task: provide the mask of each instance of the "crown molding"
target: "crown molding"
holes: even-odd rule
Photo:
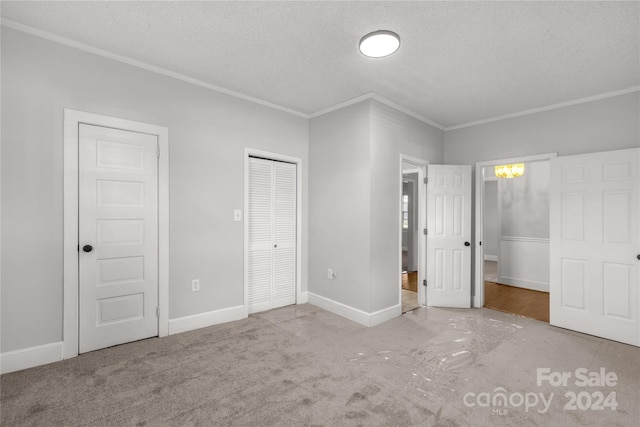
[[[445,130],[444,126],[421,115],[416,113],[389,100],[376,94],[372,94],[372,99],[377,101],[389,107],[399,111],[407,115],[425,123],[440,130]]]
[[[1,18],[0,25],[51,41],[123,63],[201,87],[226,95],[254,103],[259,105],[278,110],[303,118],[309,118],[308,114],[279,105],[248,95],[232,90],[204,82],[186,75],[155,66],[132,58],[120,55],[60,36],[38,29],[5,18]]]
[[[323,109],[310,114],[309,113],[309,118],[314,118],[349,106],[372,98],[374,94],[372,93],[368,93],[345,101]]]
[[[314,118],[366,100],[374,100],[379,102],[420,121],[445,132],[543,112],[572,106],[640,91],[640,86],[633,86],[625,89],[591,96],[541,107],[446,127],[372,92],[356,97],[330,107],[308,114],[279,105],[239,92],[204,82],[186,75],[155,66],[132,58],[120,55],[38,29],[1,17],[0,25],[61,44],[152,72],[201,87],[226,95],[307,119]]]
[[[373,93],[369,93],[335,105],[311,114],[308,114],[272,103],[252,96],[218,86],[210,84],[183,74],[172,71],[159,67],[128,57],[120,55],[83,43],[60,36],[13,21],[5,18],[1,18],[0,25],[57,43],[133,66],[198,86],[237,98],[304,118],[308,119],[322,115],[368,99],[373,99],[441,130],[445,130],[443,126],[386,99]]]
[[[444,128],[445,131],[450,131],[498,121],[525,116],[567,107],[591,102],[599,100],[623,95],[640,91],[640,86],[633,86],[628,88],[616,91],[604,93],[560,103],[550,105],[542,107],[530,109],[518,112],[470,122]]]
[[[335,105],[315,112],[309,115],[309,118],[314,118],[349,106],[366,100],[374,100],[400,112],[416,119],[440,130],[445,130],[444,126],[395,103],[375,93],[371,92],[366,94],[350,99]]]

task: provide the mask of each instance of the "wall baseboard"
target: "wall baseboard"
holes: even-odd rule
[[[550,284],[548,283],[509,277],[502,277],[502,276],[498,278],[498,283],[531,290],[545,292],[550,292]]]
[[[507,241],[514,242],[525,242],[532,243],[549,244],[550,242],[550,238],[538,238],[530,237],[510,236],[501,236],[499,237],[501,242]]]
[[[369,314],[363,311],[316,294],[308,291],[308,302],[321,308],[367,327],[369,326]]]
[[[3,353],[0,354],[0,374],[3,374],[39,366],[63,360],[63,342],[57,342]],[[168,335],[172,335],[214,325],[243,319],[248,317],[248,309],[244,306],[235,306],[227,308],[169,320]],[[298,304],[305,304],[308,300],[308,293],[304,292],[300,294]],[[384,313],[380,313],[379,316],[383,320],[388,314]]]
[[[394,318],[402,315],[402,304],[397,304],[397,305],[373,312],[369,314],[369,324],[368,326],[372,327],[385,322]]]
[[[308,303],[308,292],[304,291],[299,293],[297,299],[296,304],[303,304]]]
[[[226,308],[198,314],[169,320],[169,335],[185,332],[201,328],[219,324],[243,319],[248,317],[248,311],[246,306],[236,306],[232,307]]]
[[[308,292],[308,302],[321,308],[367,327],[371,327],[377,325],[393,318],[401,316],[401,306],[400,304],[384,309],[372,313],[368,313],[364,311],[310,292]]]
[[[488,255],[486,253],[484,257],[485,261],[492,261],[497,262],[498,260],[498,256],[496,255]]]
[[[8,352],[0,354],[0,373],[3,374],[26,369],[59,361],[63,360],[63,342],[52,343]]]

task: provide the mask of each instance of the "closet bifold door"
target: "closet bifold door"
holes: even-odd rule
[[[250,313],[262,311],[295,303],[296,273],[296,165],[287,163],[255,158],[249,158],[249,186],[248,239],[249,243],[248,270],[248,300]]]

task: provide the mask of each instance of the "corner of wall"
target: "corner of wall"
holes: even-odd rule
[[[309,276],[308,289],[310,303],[316,295],[359,310],[369,311],[370,298],[368,289],[370,264],[370,153],[370,100],[367,99],[312,118],[310,122],[309,153]],[[327,271],[330,267],[337,274],[334,279],[327,279]]]

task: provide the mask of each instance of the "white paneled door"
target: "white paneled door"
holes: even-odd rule
[[[250,313],[262,311],[295,303],[296,293],[296,212],[297,205],[296,164],[250,157],[249,162],[248,211],[248,301]]]
[[[471,167],[467,165],[456,166],[446,165],[428,165],[427,204],[427,306],[470,308],[471,302],[471,185]]]
[[[564,156],[551,159],[551,189],[550,193],[551,233],[550,321],[552,325],[638,346],[640,345],[640,281],[640,232],[639,225],[640,215],[639,182],[640,148],[572,156]]]
[[[79,130],[79,353],[158,335],[158,191],[157,136],[97,126],[81,124]]]

